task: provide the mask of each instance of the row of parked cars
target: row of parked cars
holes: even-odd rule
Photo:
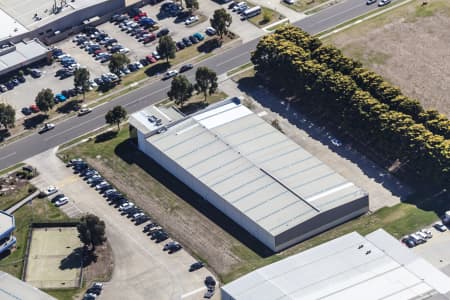
[[[412,248],[416,246],[428,242],[426,241],[430,239],[433,237],[432,233],[430,229],[423,229],[408,235],[402,238],[402,243],[404,243],[407,247]],[[440,232],[444,232],[447,231],[447,227],[445,225],[440,222],[438,222],[433,225],[433,226],[436,230]]]
[[[25,82],[26,81],[25,77],[20,75],[17,75],[5,81],[1,84],[0,85],[0,90],[2,93],[13,89],[20,84]]]

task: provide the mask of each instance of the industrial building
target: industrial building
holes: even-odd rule
[[[81,30],[84,25],[95,25],[103,22],[108,19],[113,13],[134,5],[142,5],[149,1],[129,0],[23,0],[19,1],[13,0],[0,0],[0,41],[10,41],[17,42],[26,39],[38,38],[47,44],[53,43]]]
[[[15,229],[15,221],[14,216],[7,213],[3,211],[0,211],[0,254],[10,249],[16,244],[16,239],[14,235],[13,237],[13,233]]]
[[[11,43],[3,44],[0,50],[0,76],[32,64],[36,62],[48,59],[51,57],[50,50],[37,39],[34,39],[29,41],[22,41],[15,44]]]
[[[7,273],[0,271],[0,299],[5,300],[16,300],[20,299],[27,300],[57,300],[49,295],[33,286],[14,277]]]
[[[443,299],[450,299],[450,278],[423,259],[419,257],[382,229],[380,229],[364,237],[355,232],[343,236],[252,272],[226,285],[221,288],[222,300],[290,300],[299,299],[303,300],[318,299],[328,300],[335,299],[395,300],[426,299],[434,300]]]
[[[175,120],[163,120],[150,115],[145,111],[134,113],[129,122],[136,132],[138,148],[209,202],[273,251],[279,251],[368,211],[368,196],[363,190],[344,178],[240,103],[239,98],[231,98],[215,104],[192,115]]]

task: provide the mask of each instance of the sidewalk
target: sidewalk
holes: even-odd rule
[[[28,196],[8,209],[7,208],[6,213],[11,214],[12,214],[21,207],[32,200],[33,199],[39,195],[40,191],[38,190],[32,194]]]

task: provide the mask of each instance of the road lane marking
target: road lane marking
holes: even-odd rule
[[[9,154],[2,157],[0,157],[0,160],[4,160],[4,159],[8,158],[17,154],[17,152],[13,152]]]
[[[244,52],[239,55],[233,57],[229,59],[225,60],[220,63],[217,64],[216,67],[219,67],[227,63],[236,59],[245,55],[249,55],[248,54],[247,52]]]
[[[44,139],[44,141],[48,141],[54,138],[66,133],[82,126],[92,121],[100,118],[105,116],[100,115],[93,118],[92,118],[80,123],[77,125],[62,131],[49,137]]]
[[[201,287],[197,289],[190,292],[186,293],[182,295],[181,295],[180,299],[183,299],[195,294],[206,289],[206,287]]]

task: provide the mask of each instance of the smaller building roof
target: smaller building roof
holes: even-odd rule
[[[5,300],[15,300],[22,299],[26,300],[30,299],[35,300],[56,300],[56,299],[29,284],[18,279],[14,277],[7,273],[0,271],[0,299]]]
[[[4,233],[13,229],[14,229],[15,225],[14,216],[7,213],[3,211],[0,211],[0,236]]]
[[[14,51],[7,52],[2,55],[0,53],[0,74],[9,69],[18,66],[24,65],[30,62],[33,62],[40,58],[43,58],[50,50],[42,44],[36,39],[29,41],[24,41],[13,45],[10,47],[15,47]]]
[[[163,106],[158,106],[152,105],[132,114],[129,119],[129,123],[137,129],[143,134],[146,135],[172,122],[179,120],[185,116],[182,113],[176,110],[172,107],[167,108]]]
[[[368,300],[383,299],[388,300],[417,299],[424,295],[430,296],[435,295],[448,299],[447,295],[450,291],[450,278],[422,258],[416,255],[384,230],[380,229],[364,237],[355,232],[343,236],[252,272],[222,287],[223,290],[235,300],[285,300],[300,299],[304,300],[321,299],[364,299]]]

